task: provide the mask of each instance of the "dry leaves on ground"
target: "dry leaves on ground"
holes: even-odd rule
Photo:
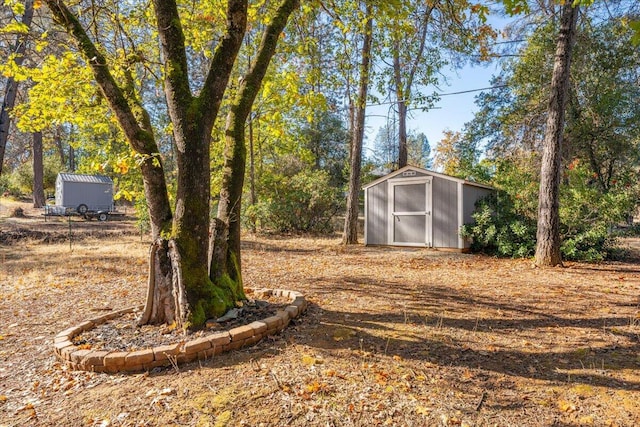
[[[249,348],[197,363],[135,375],[109,375],[69,371],[54,360],[50,341],[58,331],[95,315],[97,310],[135,305],[144,299],[146,244],[127,221],[128,233],[76,240],[70,251],[68,242],[46,243],[21,239],[0,247],[0,425],[135,426],[285,426],[374,426],[634,426],[640,418],[637,402],[640,395],[640,264],[634,261],[597,264],[568,263],[566,268],[534,269],[528,260],[505,260],[422,249],[342,247],[337,239],[325,239],[245,236],[243,259],[245,284],[249,287],[291,288],[305,293],[311,304],[307,312],[280,335]],[[42,220],[30,217],[20,226],[48,229]],[[9,228],[8,221],[0,222],[1,232]],[[629,241],[639,250],[639,241]]]

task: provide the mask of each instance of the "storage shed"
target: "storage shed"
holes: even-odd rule
[[[471,244],[461,237],[459,232],[462,225],[473,221],[472,216],[477,201],[495,191],[492,187],[475,183],[413,166],[406,166],[364,186],[365,200],[365,245],[418,246],[422,247],[447,248],[465,250]]]
[[[101,175],[90,175],[67,173],[59,173],[56,180],[55,202],[57,206],[63,206],[66,208],[71,208],[82,214],[88,211],[106,211],[108,212],[113,210],[113,181],[109,177]]]

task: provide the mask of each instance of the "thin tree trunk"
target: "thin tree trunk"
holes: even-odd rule
[[[76,161],[75,152],[74,148],[70,145],[69,147],[69,151],[68,158],[69,159],[68,166],[70,172],[74,172],[76,169]]]
[[[407,128],[406,124],[408,109],[407,104],[410,100],[414,78],[424,54],[426,43],[427,30],[431,15],[435,7],[435,3],[430,6],[426,10],[421,23],[420,42],[418,49],[417,54],[410,64],[401,64],[400,57],[401,43],[404,41],[395,40],[393,52],[393,66],[398,118],[398,169],[408,165]],[[406,76],[406,80],[403,83],[403,72]]]
[[[394,81],[395,87],[398,118],[398,169],[407,166],[408,160],[407,137],[406,125],[407,115],[407,106],[405,96],[405,91],[402,84],[400,59],[399,54],[400,47],[397,41],[394,44],[393,55]]]
[[[283,0],[271,23],[265,29],[258,53],[248,72],[242,80],[235,100],[228,114],[225,129],[226,139],[225,160],[218,212],[212,233],[214,239],[213,248],[210,248],[211,258],[209,273],[213,281],[226,276],[235,284],[234,290],[239,297],[244,297],[242,286],[240,244],[242,195],[246,165],[245,125],[252,107],[277,46],[278,41],[287,23],[289,17],[299,5],[299,0]],[[222,255],[223,249],[215,246],[222,244],[226,250],[226,255]]]
[[[32,147],[33,163],[33,200],[35,208],[40,208],[45,205],[46,201],[44,190],[44,177],[43,154],[43,138],[41,132],[35,132],[33,135]]]
[[[538,211],[537,240],[535,262],[536,266],[553,266],[562,264],[560,249],[559,189],[561,173],[561,151],[563,135],[565,107],[569,84],[571,53],[575,38],[575,31],[579,8],[568,1],[563,6],[551,85],[551,91],[548,110],[548,115],[543,146]]]
[[[66,164],[66,156],[65,152],[62,138],[61,133],[60,126],[56,126],[53,137],[55,146],[58,152],[59,157],[60,161],[60,165],[65,166]]]
[[[2,173],[4,159],[11,122],[9,112],[14,108],[17,95],[18,83],[13,77],[8,77],[5,87],[5,92],[0,110],[0,176]],[[17,37],[16,43],[13,49],[15,56],[14,63],[19,66],[24,62],[24,55],[26,48],[27,34],[22,34]],[[34,11],[34,0],[27,0],[25,3],[25,11],[20,22],[30,29]]]
[[[361,168],[367,94],[369,82],[371,53],[373,38],[373,13],[371,3],[366,1],[365,6],[366,21],[361,54],[359,89],[355,109],[354,128],[352,128],[350,150],[350,172],[345,221],[342,242],[344,244],[358,244],[358,225],[360,181]]]

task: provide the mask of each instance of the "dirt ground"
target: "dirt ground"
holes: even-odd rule
[[[631,254],[627,261],[595,264],[569,263],[563,268],[535,269],[529,260],[510,260],[432,250],[340,246],[339,239],[324,238],[245,236],[243,247],[244,286],[295,289],[307,294],[309,310],[282,334],[263,341],[253,347],[218,356],[211,360],[139,374],[113,375],[69,371],[54,358],[51,341],[57,332],[107,310],[141,304],[145,290],[147,243],[130,219],[101,223],[72,220],[70,244],[68,220],[44,221],[37,211],[27,211],[27,219],[6,218],[12,203],[0,199],[0,426],[548,426],[640,426],[640,239],[626,239]]]

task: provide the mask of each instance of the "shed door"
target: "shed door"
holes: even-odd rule
[[[394,181],[390,181],[390,189],[389,208],[390,212],[389,227],[389,242],[394,245],[407,246],[432,246],[431,186],[431,178],[419,178]]]

